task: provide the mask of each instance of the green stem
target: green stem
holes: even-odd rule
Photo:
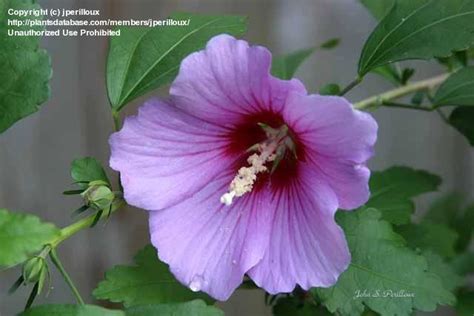
[[[52,248],[56,248],[60,243],[67,239],[81,230],[85,228],[88,228],[93,223],[95,216],[95,214],[93,214],[80,220],[68,226],[61,229],[59,236],[51,242],[51,246]]]
[[[383,101],[382,104],[384,106],[391,107],[395,107],[409,109],[424,111],[432,111],[435,109],[431,108],[430,108],[419,106],[408,104],[401,103],[388,101]]]
[[[56,250],[53,247],[50,252],[50,257],[52,261],[59,271],[70,288],[76,299],[78,303],[78,304],[83,305],[85,304],[80,294],[69,275],[64,268],[57,254]]]
[[[119,131],[121,127],[121,124],[119,112],[112,110],[112,115],[114,123],[114,129],[115,131]]]
[[[383,102],[393,100],[407,95],[417,91],[427,90],[431,89],[440,84],[450,75],[448,74],[445,74],[424,80],[418,81],[386,92],[363,100],[354,104],[354,107],[358,109],[366,109],[379,106],[383,104]]]
[[[59,236],[54,239],[50,243],[51,248],[55,248],[62,242],[78,232],[82,230],[90,227],[94,221],[96,214],[93,214],[80,220],[72,224],[61,229]],[[112,213],[116,211],[121,208],[124,203],[121,199],[117,201],[115,201],[112,207],[111,212]],[[105,211],[100,219],[109,216]]]
[[[341,96],[345,95],[347,93],[356,86],[362,81],[362,77],[357,76],[354,80],[347,85],[339,94]]]

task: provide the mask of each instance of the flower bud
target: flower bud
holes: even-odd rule
[[[26,262],[23,267],[23,277],[25,282],[28,283],[34,283],[38,282],[42,278],[44,274],[44,270],[47,269],[46,263],[44,258],[40,257],[33,257]]]
[[[98,211],[101,210],[105,210],[109,209],[111,205],[114,200],[115,196],[107,184],[103,181],[91,181],[87,190],[82,193],[82,197],[83,197],[86,205]]]

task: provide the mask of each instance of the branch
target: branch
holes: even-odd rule
[[[414,92],[424,90],[431,89],[440,84],[450,75],[448,74],[444,74],[432,78],[420,81],[415,82],[411,84],[385,92],[363,100],[354,104],[355,109],[366,109],[378,106],[383,104],[384,102],[396,99],[405,96]]]
[[[354,80],[347,85],[339,94],[339,96],[343,96],[359,84],[361,83],[362,79],[362,77],[357,76]]]
[[[432,111],[435,109],[421,106],[414,105],[401,103],[388,101],[383,101],[381,105],[388,107],[395,107],[409,109],[417,110],[422,111]]]
[[[60,243],[72,236],[83,229],[88,228],[93,224],[96,214],[94,214],[84,218],[72,224],[61,229],[59,236],[50,242],[51,248],[53,249],[57,247]],[[124,204],[123,200],[119,199],[119,200],[114,201],[110,214],[120,209]],[[106,212],[103,212],[101,219],[110,215]]]

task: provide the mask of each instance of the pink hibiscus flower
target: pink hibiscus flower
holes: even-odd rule
[[[378,126],[369,114],[354,110],[351,104],[343,97],[308,95],[300,80],[280,80],[270,75],[271,53],[266,49],[226,35],[220,35],[211,39],[204,50],[191,54],[183,60],[177,77],[171,87],[169,101],[150,100],[141,107],[137,116],[127,118],[122,129],[111,137],[111,167],[120,172],[126,200],[130,204],[149,211],[149,224],[152,244],[157,248],[160,259],[168,264],[178,280],[193,290],[201,290],[220,300],[226,300],[241,283],[245,273],[259,286],[272,294],[292,291],[297,284],[304,289],[332,286],[351,261],[344,234],[333,218],[337,209],[353,209],[365,203],[369,196],[368,181],[370,172],[364,163],[372,156]]]

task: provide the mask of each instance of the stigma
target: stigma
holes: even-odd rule
[[[259,124],[265,132],[267,136],[267,140],[251,147],[248,151],[255,151],[247,160],[248,166],[241,167],[232,181],[229,186],[229,190],[221,196],[220,201],[223,205],[230,206],[236,197],[240,197],[249,192],[251,192],[257,179],[257,175],[260,173],[269,172],[267,165],[269,163],[273,163],[271,171],[272,173],[285,154],[287,149],[290,149],[294,152],[293,142],[288,134],[288,128],[285,124],[278,129],[275,129],[263,124]]]

